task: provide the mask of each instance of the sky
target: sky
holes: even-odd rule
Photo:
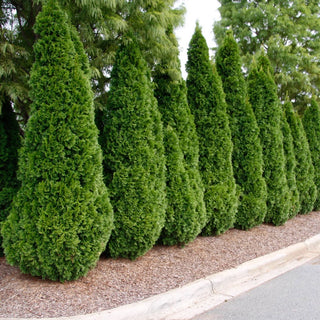
[[[218,10],[220,3],[216,0],[178,0],[176,3],[179,7],[182,3],[186,8],[185,21],[184,26],[176,29],[175,33],[178,39],[179,43],[181,65],[183,77],[186,78],[185,65],[187,58],[187,51],[189,43],[194,32],[197,19],[202,28],[202,32],[207,42],[209,48],[214,47],[215,45],[214,40],[213,29],[212,31],[214,22],[220,20],[220,14]],[[214,54],[210,51],[210,57]]]

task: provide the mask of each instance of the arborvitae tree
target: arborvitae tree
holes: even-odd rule
[[[192,112],[195,118],[196,127],[199,138],[200,162],[200,170],[205,188],[205,200],[208,217],[208,221],[203,231],[204,235],[220,234],[232,227],[234,223],[237,206],[236,184],[233,174],[231,155],[232,155],[232,147],[231,136],[226,108],[225,98],[223,93],[221,81],[218,74],[214,71],[209,59],[208,47],[205,39],[202,34],[201,29],[197,23],[196,28],[189,45],[186,69],[188,73],[187,81],[188,95],[188,101]]]
[[[193,117],[191,114],[187,101],[187,95],[185,83],[181,76],[180,63],[178,56],[178,44],[173,33],[168,31],[170,38],[177,48],[176,53],[176,69],[170,68],[170,64],[165,60],[161,61],[154,72],[153,77],[155,84],[155,96],[158,101],[158,105],[164,125],[169,127],[165,132],[166,136],[165,152],[167,159],[167,200],[168,202],[166,222],[160,239],[162,243],[167,244],[186,243],[191,241],[200,233],[206,222],[206,215],[203,189],[199,169],[199,144]],[[179,153],[181,153],[181,162]],[[175,146],[175,138],[177,141]]]
[[[247,100],[246,95],[246,86],[244,77],[241,71],[241,64],[238,46],[233,37],[232,32],[228,32],[223,44],[218,50],[216,60],[217,70],[221,77],[224,91],[226,95],[227,109],[231,131],[233,144],[233,150],[232,159],[235,178],[240,190],[240,197],[238,211],[236,218],[236,227],[243,229],[248,229],[262,223],[266,214],[266,184],[263,175],[263,169],[262,150],[259,138],[259,129],[251,106]]]
[[[192,191],[187,171],[185,168],[185,164],[183,154],[179,144],[179,140],[172,127],[168,126],[164,131],[164,140],[166,159],[166,193],[168,205],[167,207],[165,224],[160,237],[160,242],[166,245],[185,244],[193,240],[201,231],[198,218],[196,214],[194,194]]]
[[[283,138],[281,128],[281,108],[279,99],[277,95],[277,88],[271,73],[269,61],[266,56],[262,55],[259,57],[258,66],[254,61],[248,79],[248,92],[249,100],[252,106],[257,122],[259,129],[259,136],[263,152],[263,175],[265,179],[267,187],[267,212],[265,218],[265,222],[272,223],[276,225],[280,225],[284,223],[288,220],[290,203],[289,191],[286,178],[285,159],[283,145]]]
[[[19,126],[14,112],[13,111],[8,98],[4,97],[2,104],[0,119],[0,230],[3,222],[8,216],[11,206],[12,199],[17,192],[19,187],[19,183],[17,179],[17,174],[18,150],[21,145],[21,141],[19,133]],[[0,234],[0,256],[3,256],[2,243],[2,238]]]
[[[19,178],[21,182],[21,188],[14,200],[12,209],[2,229],[4,249],[7,261],[11,264],[18,265],[23,272],[49,279],[62,281],[76,279],[86,274],[96,263],[108,240],[112,226],[112,210],[103,180],[102,153],[98,141],[98,132],[94,122],[93,96],[88,78],[82,71],[83,66],[73,44],[67,18],[55,1],[49,0],[37,18],[35,32],[39,35],[39,39],[34,47],[35,59],[31,74],[31,97],[33,101],[31,115],[26,128],[25,139],[19,158]]]
[[[294,149],[293,140],[290,127],[287,121],[285,113],[282,107],[281,116],[281,128],[283,136],[283,144],[284,152],[286,163],[286,174],[287,182],[290,194],[290,198],[289,219],[290,219],[297,215],[300,209],[299,191],[298,190],[296,180],[296,167],[297,163],[296,161]]]
[[[314,182],[314,168],[312,162],[311,154],[309,146],[303,126],[300,117],[294,112],[293,108],[292,103],[287,101],[284,105],[284,108],[288,124],[289,124],[292,135],[295,154],[297,164],[296,169],[296,181],[300,199],[300,213],[303,214],[309,213],[314,208],[314,204],[317,196],[316,186]]]
[[[150,80],[150,73],[135,40],[128,38],[126,43],[121,46],[118,52],[113,70],[108,102],[104,111],[104,130],[101,140],[102,148],[104,152],[104,159],[105,177],[111,193],[111,201],[114,207],[115,221],[115,228],[111,236],[108,246],[108,252],[113,257],[126,257],[134,259],[148,251],[158,239],[165,220],[166,201],[165,196],[165,162],[163,138],[163,132],[160,114],[157,107],[157,102],[153,94],[153,87]]]
[[[315,100],[311,100],[311,106],[306,109],[303,116],[302,120],[307,139],[308,139],[313,164],[314,168],[314,180],[317,190],[317,196],[316,200],[314,204],[314,210],[320,210],[320,110],[319,106]]]

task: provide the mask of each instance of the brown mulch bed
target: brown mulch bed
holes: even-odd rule
[[[232,229],[217,237],[199,237],[193,242],[182,248],[174,246],[172,247],[156,246],[145,255],[134,261],[123,259],[100,259],[95,269],[91,270],[87,276],[76,281],[61,283],[57,283],[21,274],[18,268],[10,266],[6,263],[5,258],[0,258],[0,317],[18,317],[33,318],[67,316],[98,312],[141,300],[146,298],[184,285],[188,283],[220,271],[234,267],[244,262],[271,252],[305,240],[320,233],[320,212],[313,212],[307,215],[300,215],[288,221],[285,225],[278,227],[264,224],[247,231]]]

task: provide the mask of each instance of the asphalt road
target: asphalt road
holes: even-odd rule
[[[226,320],[230,319],[235,320],[320,320],[320,256],[315,259],[299,267],[271,280],[260,286],[236,297],[199,316],[197,316],[192,320]]]

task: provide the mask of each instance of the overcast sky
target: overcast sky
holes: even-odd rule
[[[195,29],[197,19],[202,29],[203,34],[206,39],[209,48],[215,46],[214,41],[213,30],[212,32],[214,22],[220,20],[220,15],[218,10],[220,3],[216,0],[178,0],[176,5],[180,6],[183,3],[187,11],[185,17],[185,22],[183,27],[176,30],[176,35],[178,39],[179,43],[180,51],[180,57],[182,68],[183,77],[186,78],[185,65],[187,58],[187,49],[190,41]],[[209,55],[212,56],[212,50]]]

